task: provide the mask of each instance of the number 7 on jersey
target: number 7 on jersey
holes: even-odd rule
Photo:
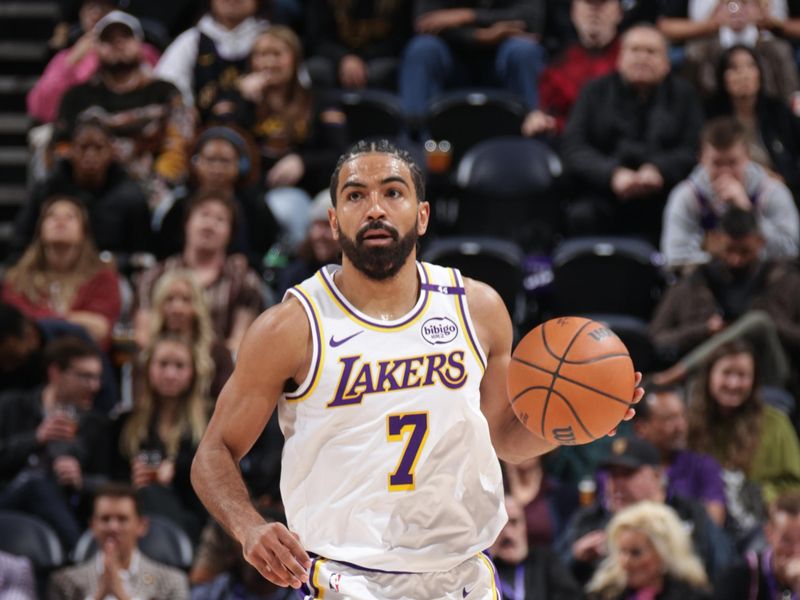
[[[428,435],[428,413],[424,412],[387,415],[387,442],[399,442],[406,438],[402,453],[395,469],[388,477],[388,486],[390,491],[402,491],[415,489],[415,480],[414,471]]]

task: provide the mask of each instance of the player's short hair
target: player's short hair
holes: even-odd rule
[[[700,135],[701,147],[710,146],[717,150],[727,150],[736,144],[745,142],[745,130],[742,124],[736,118],[725,116],[712,119],[706,123],[702,130]]]
[[[336,207],[337,200],[336,196],[341,168],[346,162],[362,154],[375,153],[389,154],[403,161],[409,169],[418,201],[425,201],[425,185],[422,170],[408,151],[398,147],[386,138],[371,140],[360,140],[353,145],[343,154],[339,158],[331,177],[330,188],[330,194],[333,206]]]

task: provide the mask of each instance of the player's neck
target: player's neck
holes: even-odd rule
[[[383,280],[377,280],[367,277],[344,258],[342,269],[335,275],[334,282],[339,290],[356,309],[373,318],[390,321],[400,318],[413,308],[419,298],[419,277],[415,260],[411,257],[394,277]]]

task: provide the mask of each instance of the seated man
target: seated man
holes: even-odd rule
[[[158,563],[141,554],[137,547],[138,541],[147,531],[147,519],[142,516],[134,490],[123,484],[109,484],[96,492],[91,522],[91,529],[99,550],[96,556],[82,564],[57,571],[50,578],[47,600],[82,600],[86,598],[158,598],[180,600],[189,598],[188,580],[185,574],[178,570]]]
[[[753,212],[733,207],[727,210],[720,220],[717,235],[715,257],[711,262],[701,265],[667,289],[651,320],[649,331],[656,349],[664,360],[677,363],[668,371],[659,374],[658,383],[680,380],[701,365],[714,349],[735,338],[744,337],[755,347],[761,381],[763,385],[784,386],[791,373],[789,360],[800,360],[800,271],[791,263],[767,258],[761,253],[766,241]]]
[[[9,392],[0,399],[0,482],[7,483],[0,492],[0,508],[29,512],[43,519],[53,527],[66,547],[70,548],[77,540],[82,529],[80,512],[82,500],[107,473],[107,421],[104,416],[92,411],[95,395],[99,389],[102,370],[100,355],[96,347],[79,338],[63,337],[48,344],[45,350],[47,381],[45,386],[17,392]]]
[[[517,500],[507,494],[505,504],[509,520],[490,549],[497,571],[497,575],[503,598],[538,598],[552,600],[569,600],[582,598],[582,591],[554,554],[545,546],[530,548],[527,540],[525,513]]]
[[[800,239],[800,224],[796,207],[790,191],[783,183],[770,177],[764,169],[750,159],[744,127],[733,118],[719,117],[707,123],[701,133],[700,161],[689,177],[674,188],[669,197],[664,214],[661,248],[669,267],[678,267],[706,262],[710,257],[703,249],[704,238],[713,245],[716,227],[722,214],[731,206],[750,212],[755,216],[765,242],[765,253],[772,258],[791,258],[797,256]]]
[[[666,483],[659,454],[655,447],[640,438],[618,438],[613,441],[610,454],[601,466],[607,468],[609,473],[605,504],[596,502],[579,510],[574,516],[567,530],[557,546],[559,554],[578,581],[585,584],[590,578],[600,561],[607,553],[605,527],[615,513],[624,508],[643,500],[666,503],[676,511],[684,523],[691,529],[695,550],[704,563],[706,570],[712,577],[729,564],[733,551],[730,541],[721,530],[712,522],[701,503],[678,496],[667,496]]]
[[[714,583],[714,600],[771,600],[775,598],[790,599],[797,598],[800,591],[800,494],[794,492],[780,496],[771,504],[768,521],[765,526],[766,547],[759,555],[749,554],[746,560],[732,566],[721,574]]]
[[[671,187],[687,175],[696,160],[697,134],[702,124],[702,111],[699,100],[688,83],[670,74],[666,40],[656,28],[638,24],[623,35],[616,71],[589,83],[583,88],[567,122],[562,138],[561,150],[567,173],[575,180],[574,201],[567,208],[567,227],[571,235],[616,233],[646,236],[657,244],[666,196]]]
[[[712,456],[687,451],[688,428],[686,400],[684,390],[678,387],[665,388],[651,387],[637,407],[637,417],[634,423],[634,430],[639,437],[651,443],[660,453],[662,466],[667,476],[667,496],[677,495],[702,502],[713,521],[720,526],[724,525],[726,512],[724,486],[721,467]]]

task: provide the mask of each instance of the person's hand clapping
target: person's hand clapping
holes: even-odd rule
[[[116,598],[118,600],[131,600],[124,587],[120,573],[121,568],[119,561],[116,542],[112,539],[107,539],[102,548],[103,556],[103,572],[100,578],[97,592],[95,596],[95,600],[101,600],[109,596]]]

